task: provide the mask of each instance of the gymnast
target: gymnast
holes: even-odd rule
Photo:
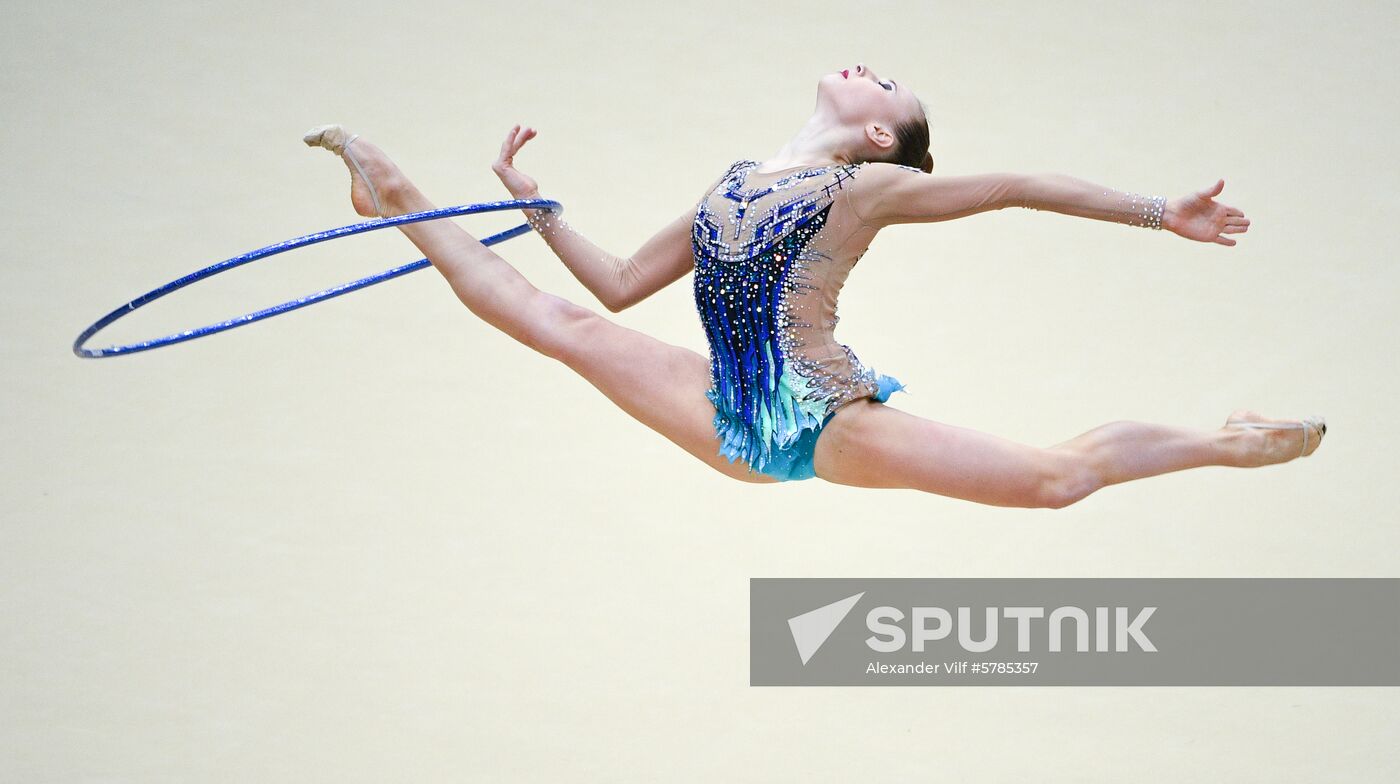
[[[907,85],[858,64],[819,79],[814,111],[797,133],[768,161],[735,160],[692,206],[626,258],[608,254],[546,209],[524,209],[531,225],[566,266],[609,312],[620,312],[693,271],[693,296],[709,345],[709,358],[615,323],[600,313],[534,287],[510,264],[450,220],[405,224],[398,227],[438,269],[468,309],[510,337],[576,371],[626,412],[727,477],[759,483],[815,478],[854,487],[914,489],[995,506],[1061,509],[1108,485],[1200,466],[1255,467],[1292,461],[1317,449],[1327,428],[1322,418],[1272,419],[1241,408],[1214,431],[1120,420],[1051,446],[1037,447],[911,415],[886,403],[903,383],[866,365],[834,336],[837,298],[847,276],[882,227],[942,221],[1015,206],[1175,233],[1187,239],[1232,247],[1250,223],[1240,210],[1215,201],[1225,182],[1174,200],[1119,191],[1066,175],[999,173],[934,177],[926,107]],[[359,215],[387,217],[435,208],[379,147],[335,124],[313,128],[303,140],[341,155],[351,172],[351,202]],[[492,168],[514,199],[539,198],[538,183],[515,167],[514,157],[536,131],[516,124],[508,133]]]

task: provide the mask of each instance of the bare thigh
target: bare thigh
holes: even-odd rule
[[[814,468],[818,477],[834,483],[859,487],[913,489],[997,506],[1042,507],[1072,469],[1067,456],[974,430],[924,419],[871,399],[862,399],[842,407],[821,432],[815,448]]]
[[[561,361],[591,383],[621,409],[711,467],[732,478],[761,484],[779,481],[762,473],[751,473],[742,460],[731,462],[719,453],[720,443],[713,425],[715,409],[705,394],[711,384],[709,360],[695,351],[667,343],[614,322],[596,312],[556,296],[541,292],[549,308],[557,310],[556,317],[538,320],[547,332],[530,338],[542,352]]]

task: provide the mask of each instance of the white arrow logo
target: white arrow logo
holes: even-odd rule
[[[799,655],[804,666],[821,647],[863,595],[863,592],[788,619],[788,624]]]

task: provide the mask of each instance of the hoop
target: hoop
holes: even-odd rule
[[[537,198],[506,200],[456,206],[366,221],[299,237],[252,251],[217,263],[173,281],[142,295],[105,315],[82,332],[73,343],[73,353],[81,358],[101,358],[134,353],[210,335],[303,307],[430,266],[431,262],[425,258],[373,275],[277,305],[220,322],[143,342],[97,349],[84,349],[83,345],[98,332],[118,319],[158,298],[205,278],[266,257],[325,241],[405,224],[470,214],[511,209],[543,209],[559,216],[564,210],[558,201]],[[529,223],[524,223],[481,240],[481,244],[488,246],[532,231]]]

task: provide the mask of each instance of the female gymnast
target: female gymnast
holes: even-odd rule
[[[858,64],[818,80],[815,110],[795,136],[767,161],[737,160],[690,207],[627,258],[607,254],[562,220],[543,210],[525,210],[531,224],[574,275],[612,313],[631,306],[692,271],[695,302],[709,343],[709,358],[615,323],[598,312],[537,289],[504,259],[449,220],[399,226],[442,274],[469,310],[516,340],[576,371],[629,414],[726,476],[757,483],[813,478],[856,487],[914,489],[996,506],[1061,509],[1108,485],[1199,466],[1254,467],[1285,462],[1314,452],[1327,428],[1320,417],[1284,421],[1237,409],[1218,430],[1204,430],[1129,421],[1112,422],[1050,447],[1037,447],[908,414],[884,402],[904,385],[863,365],[849,347],[834,340],[837,298],[845,279],[879,230],[895,224],[942,221],[1014,206],[1169,231],[1188,239],[1231,246],[1250,223],[1240,210],[1214,201],[1225,183],[1174,200],[1122,192],[1065,175],[1000,173],[934,177],[925,106],[906,85]],[[358,214],[380,218],[435,208],[379,147],[337,125],[312,128],[303,141],[338,153],[351,169],[351,201]],[[536,131],[513,126],[492,168],[515,199],[540,198],[537,183],[514,166],[514,156]]]

